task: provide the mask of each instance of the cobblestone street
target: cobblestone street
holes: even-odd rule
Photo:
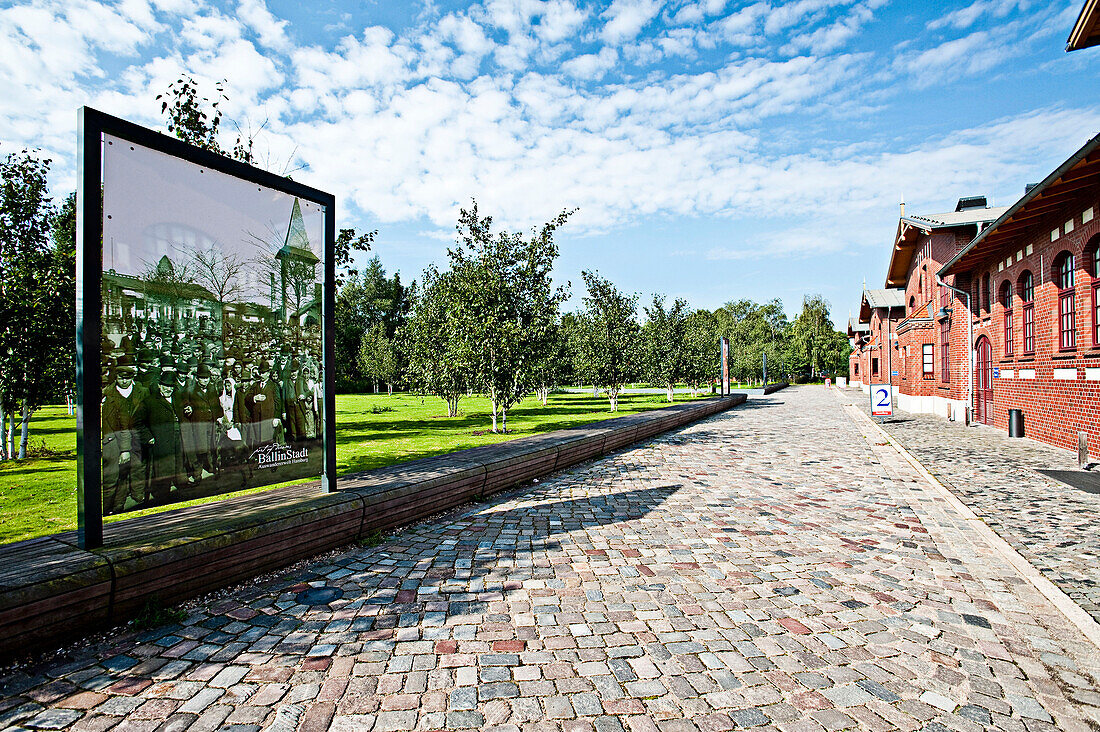
[[[1038,473],[1037,469],[1077,470],[1076,454],[1029,439],[1012,439],[1003,431],[983,425],[969,427],[931,415],[900,413],[880,425],[1026,559],[1096,619],[1100,621],[1100,511],[1100,494],[1091,494]],[[857,389],[843,390],[843,400],[856,404],[869,414],[869,398]]]
[[[834,391],[806,386],[752,399],[742,407],[405,531],[376,547],[356,547],[290,576],[244,588],[172,625],[142,634],[120,634],[68,663],[11,672],[0,681],[0,728],[106,730],[281,730],[531,729],[544,730],[968,730],[1100,730],[1100,651],[892,446]],[[1060,533],[1088,517],[1075,515],[1040,536],[1044,547],[1027,557],[1050,557]],[[301,605],[303,590],[336,587],[343,595],[329,605]],[[1095,550],[1068,550],[1095,573]],[[943,472],[960,496],[963,473]],[[1073,562],[1046,558],[1063,575]],[[912,432],[898,432],[899,440],[917,446]],[[1031,534],[1012,544],[1026,553]],[[1034,515],[1022,525],[1039,530]]]

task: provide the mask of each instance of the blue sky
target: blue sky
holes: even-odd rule
[[[1100,48],[1066,54],[1063,47],[1082,0],[980,0],[956,3],[873,0],[726,1],[722,0],[484,0],[480,2],[340,2],[144,0],[0,3],[0,153],[24,146],[40,147],[55,161],[54,192],[75,187],[75,110],[84,103],[158,129],[163,125],[154,97],[181,73],[191,74],[212,92],[214,80],[228,79],[227,115],[246,129],[266,123],[257,143],[262,165],[278,172],[300,166],[294,177],[337,194],[339,225],[379,229],[376,253],[407,280],[444,258],[459,207],[475,196],[482,210],[509,228],[529,228],[567,207],[581,209],[562,233],[556,277],[573,284],[574,304],[582,293],[580,270],[593,267],[628,291],[683,297],[697,307],[713,308],[733,298],[780,299],[794,313],[806,292],[830,299],[838,325],[858,306],[861,283],[881,287],[902,198],[911,214],[951,210],[959,196],[983,194],[1006,206],[1100,129]]]

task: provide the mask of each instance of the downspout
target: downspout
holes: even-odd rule
[[[970,293],[948,284],[937,274],[936,283],[966,299],[966,304],[968,331],[968,396],[965,417],[965,426],[971,426],[971,412],[973,408],[974,363],[973,315],[971,307],[971,298]]]

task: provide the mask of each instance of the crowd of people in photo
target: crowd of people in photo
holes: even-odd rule
[[[273,445],[300,446],[322,438],[323,382],[321,371],[321,333],[317,325],[201,315],[172,317],[142,317],[105,320],[101,339],[102,385],[101,425],[103,510],[106,515],[250,486],[256,466],[250,458],[257,449]]]

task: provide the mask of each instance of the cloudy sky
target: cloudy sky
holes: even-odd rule
[[[959,196],[983,194],[1006,206],[1100,130],[1100,48],[1066,54],[1063,47],[1082,0],[981,0],[952,3],[915,0],[666,0],[487,0],[472,2],[194,0],[39,0],[0,6],[0,152],[38,146],[54,160],[53,190],[57,195],[75,187],[76,108],[86,104],[152,127],[163,128],[155,96],[183,72],[213,93],[213,81],[227,79],[226,115],[244,130],[256,130],[261,165],[337,194],[339,225],[379,229],[376,250],[389,270],[411,280],[430,262],[443,260],[459,207],[476,197],[482,210],[510,228],[528,228],[566,208],[580,208],[559,239],[563,253],[555,275],[580,294],[580,270],[594,267],[629,291],[679,296],[708,309],[735,298],[780,299],[794,312],[807,291],[830,299],[838,323],[857,305],[862,281],[881,287],[901,199],[911,213],[950,211]]]

